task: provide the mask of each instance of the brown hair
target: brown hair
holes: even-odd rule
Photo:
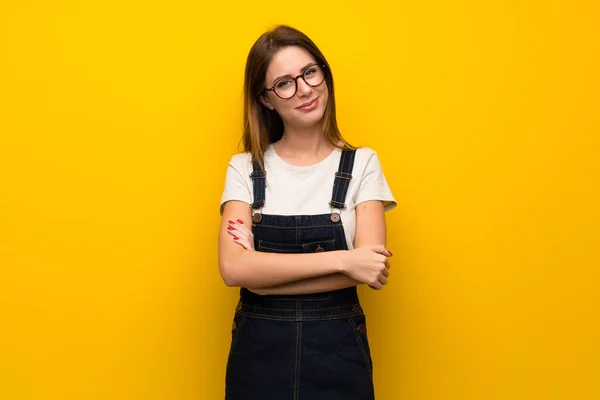
[[[282,48],[290,46],[298,46],[303,48],[315,58],[317,63],[324,65],[325,80],[329,91],[328,101],[322,120],[322,129],[325,136],[334,146],[343,149],[355,149],[342,136],[337,126],[333,77],[328,63],[323,54],[310,38],[297,29],[284,25],[279,25],[260,36],[251,48],[246,61],[244,88],[244,123],[242,140],[245,153],[250,151],[253,160],[258,160],[261,165],[265,151],[270,144],[282,138],[284,125],[281,118],[277,112],[266,107],[260,100],[264,92],[267,68],[274,54]]]

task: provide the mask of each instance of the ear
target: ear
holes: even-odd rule
[[[267,93],[260,95],[260,100],[262,104],[266,107],[271,110],[274,110],[275,107],[273,106],[268,97]]]

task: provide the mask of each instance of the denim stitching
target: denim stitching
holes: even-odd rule
[[[298,321],[297,325],[296,346],[296,361],[295,380],[294,384],[295,388],[294,395],[294,400],[299,400],[299,385],[300,363],[301,345],[302,327],[302,323]],[[298,303],[297,306],[298,308]]]
[[[259,250],[265,249],[268,250],[278,251],[285,252],[295,252],[301,250],[303,249],[292,250],[291,248],[290,250],[284,249],[276,249],[267,247],[260,245],[259,246]]]
[[[330,239],[305,243],[300,244],[292,245],[285,243],[279,243],[269,242],[271,243],[278,244],[282,246],[299,246],[295,249],[280,249],[269,247],[262,245],[262,243],[268,243],[268,242],[260,240],[259,241],[258,249],[261,250],[265,249],[266,250],[270,250],[273,252],[285,252],[287,253],[292,252],[302,254],[302,253],[308,245],[321,244],[331,244],[335,249],[335,238]],[[334,250],[329,250],[332,251]]]
[[[363,340],[358,331],[356,325],[352,319],[353,318],[349,318],[348,320],[355,334],[356,339],[359,346],[363,355],[365,366],[368,372],[371,379],[372,379],[372,370],[370,366],[370,362],[363,344],[362,341]]]
[[[342,244],[343,248],[348,249],[347,241],[346,238],[345,233],[343,230],[343,229],[342,225],[339,225],[339,228],[337,233],[339,234],[342,240]],[[340,218],[340,222],[341,224],[341,220]]]
[[[334,182],[332,194],[332,200],[335,200],[337,197],[337,193],[339,186],[339,180],[336,176],[334,179]],[[344,161],[345,156],[345,152],[343,151],[342,150],[341,156],[340,163],[338,167],[338,171],[341,169]]]
[[[345,209],[345,203],[331,200],[330,204],[333,208],[342,209],[342,210]]]
[[[258,226],[274,228],[281,229],[303,229],[321,227],[330,227],[339,226],[339,224],[331,223],[332,224],[322,225],[314,225],[296,226],[290,227],[282,226],[258,224],[253,224],[253,227],[258,227]]]
[[[346,164],[348,155],[348,151],[344,151],[343,154],[340,167],[339,166],[339,171],[344,171],[346,168]],[[337,198],[338,200],[340,194],[339,193],[343,186],[342,182],[338,177],[337,179],[337,183],[338,183],[337,187],[337,191],[335,195],[335,199],[337,202]]]
[[[340,171],[339,171],[335,173],[335,176],[340,178],[342,179],[351,180],[352,178],[352,177],[351,173]]]
[[[329,204],[332,208],[341,209],[346,209],[345,199],[347,195],[349,184],[352,177],[351,172],[352,172],[355,155],[355,151],[346,151],[348,150],[342,152],[342,153],[338,170],[335,174],[334,184],[333,186],[332,197]]]
[[[352,152],[348,152],[347,158],[348,159],[344,160],[348,162],[348,166],[344,165],[347,163],[344,163],[343,173],[347,173],[350,175],[350,179],[340,179],[340,182],[341,190],[339,194],[338,201],[343,204],[343,207],[345,207],[345,199],[348,187],[351,177],[350,173],[346,171],[351,171],[352,167],[352,159],[353,154]]]
[[[303,243],[300,245],[304,248],[310,245],[318,244],[316,245],[327,244],[331,244],[334,248],[335,250],[335,237],[331,239],[327,239],[319,241],[313,241],[305,243]]]
[[[306,316],[302,317],[291,316],[287,317],[273,316],[268,316],[260,314],[253,313],[245,311],[241,311],[240,314],[250,317],[260,319],[270,320],[287,321],[291,322],[310,321],[331,320],[342,319],[353,316],[356,316],[356,313],[340,314],[333,315],[329,316],[320,316],[310,317]]]
[[[232,339],[231,347],[230,352],[228,359],[228,364],[234,351],[235,346],[237,342],[237,340],[240,334],[240,331],[247,317],[241,313],[239,313],[241,318],[240,319],[239,324],[237,324],[235,334],[234,332],[234,336]]]
[[[316,298],[307,298],[299,299],[296,297],[292,297],[288,298],[282,297],[280,297],[285,295],[277,295],[277,300],[296,301],[308,302],[321,301],[327,300],[331,298],[333,296],[329,296],[325,298],[320,298],[322,297]],[[250,307],[259,307],[261,306],[250,305]],[[345,306],[338,306],[341,307],[347,307]],[[283,308],[283,310],[288,310],[284,308]],[[329,293],[327,292],[322,292],[325,293]],[[278,309],[273,309],[276,310],[280,310]],[[290,295],[293,296],[295,295]]]
[[[297,312],[295,311],[297,310],[293,309],[272,308],[253,305],[246,305],[246,307],[258,308],[260,309],[277,311],[292,312]],[[343,309],[349,307],[355,308],[355,304],[352,305],[344,306],[331,307],[323,308],[317,308],[306,310],[302,310],[305,311],[318,311],[338,309]],[[304,301],[306,300],[291,299],[288,300],[299,301]],[[326,300],[331,298],[331,296],[328,297],[324,299],[317,299],[320,300]],[[244,308],[244,304],[242,302],[242,309]],[[282,299],[277,299],[280,300]],[[361,314],[356,314],[359,315]]]
[[[250,176],[253,182],[253,202],[250,207],[254,209],[263,208],[265,201],[265,188],[266,172],[261,170],[260,166],[257,160],[253,160],[253,170]]]
[[[336,176],[334,179],[334,185],[332,197],[332,201],[336,201],[338,197],[338,195],[340,184],[340,179]],[[338,167],[338,171],[340,171],[344,170],[344,168],[346,157],[347,152],[343,151],[341,155],[341,158],[340,163]]]

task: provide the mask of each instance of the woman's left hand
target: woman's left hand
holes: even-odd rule
[[[249,228],[238,218],[237,222],[233,221],[228,221],[229,223],[227,230],[228,233],[233,236],[233,240],[248,250],[254,250],[254,236],[250,228]]]

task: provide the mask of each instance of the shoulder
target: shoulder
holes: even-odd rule
[[[356,158],[370,158],[372,155],[377,154],[375,150],[369,147],[360,147],[356,149]]]
[[[229,161],[229,165],[239,172],[245,174],[246,172],[250,172],[252,165],[252,158],[250,152],[245,152],[243,153],[234,154]]]
[[[354,167],[356,172],[352,175],[359,176],[363,179],[370,177],[382,177],[384,174],[382,165],[378,153],[374,149],[367,147],[361,147],[356,150],[355,163]]]
[[[377,152],[373,149],[369,147],[360,147],[356,149],[355,161],[354,163],[355,168],[360,169],[364,169],[371,164],[371,160],[377,157]]]
[[[247,164],[251,164],[251,153],[249,152],[244,152],[242,153],[234,154],[231,158],[230,162],[229,163],[235,166],[239,166]]]

